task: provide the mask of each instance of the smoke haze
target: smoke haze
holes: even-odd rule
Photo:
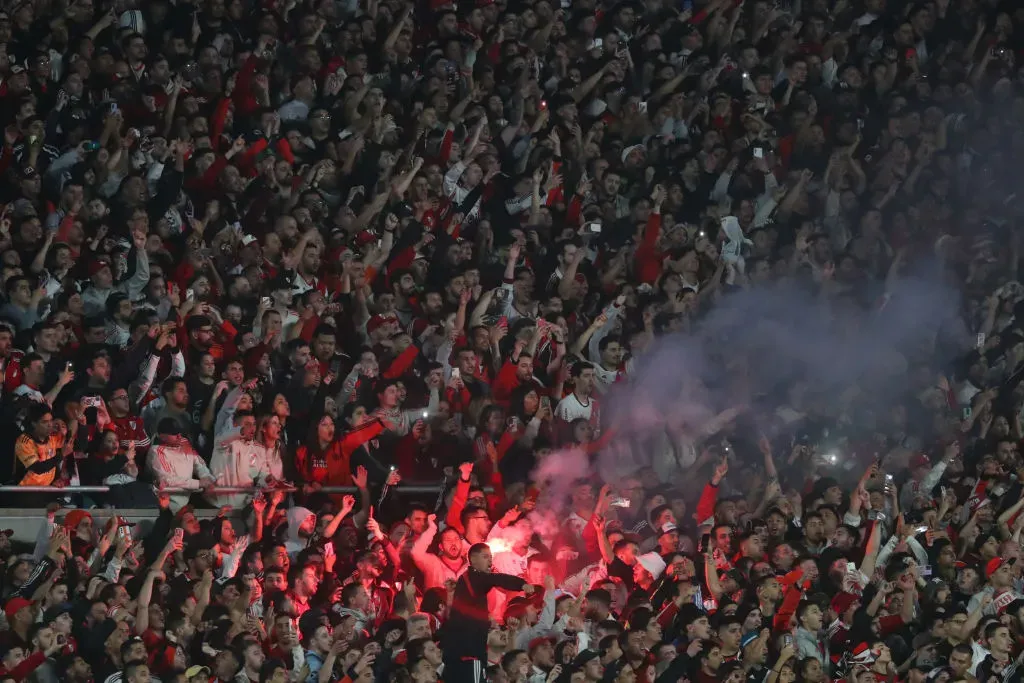
[[[748,416],[772,437],[778,432],[772,416],[796,385],[808,387],[803,403],[810,411],[835,417],[841,410],[853,429],[870,429],[873,419],[904,400],[911,384],[911,371],[922,362],[939,373],[970,343],[960,317],[959,293],[943,283],[939,266],[934,263],[902,276],[890,285],[889,294],[883,301],[881,283],[850,286],[847,296],[824,298],[792,279],[769,286],[747,288],[721,296],[691,332],[664,335],[637,359],[637,368],[628,385],[616,385],[614,392],[602,397],[602,428],[616,427],[621,437],[601,453],[595,467],[605,481],[615,482],[652,462],[651,436],[665,433],[666,424],[696,440],[702,428],[726,407],[749,406]],[[534,480],[549,483],[543,503],[559,510],[573,480],[592,475],[590,459],[577,449],[553,453],[534,471]]]

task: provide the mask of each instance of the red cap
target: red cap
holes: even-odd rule
[[[345,255],[353,251],[348,247],[343,245],[336,248],[330,252],[330,257],[331,261],[335,262],[339,262],[343,259]]]
[[[909,469],[915,469],[928,466],[930,463],[929,459],[924,453],[917,453],[910,458],[909,465]]]
[[[985,568],[985,574],[986,578],[990,578],[1004,563],[1013,564],[1014,560],[1013,558],[1006,560],[1000,557],[995,557],[987,562]]]
[[[391,316],[387,316],[380,314],[378,314],[371,317],[367,323],[366,328],[367,330],[367,334],[371,334],[387,323],[396,322],[396,318]]]
[[[858,596],[847,592],[840,592],[833,597],[830,605],[831,609],[839,615],[841,615],[847,611],[850,607],[852,605],[859,600]]]
[[[88,272],[89,276],[93,276],[99,272],[104,268],[110,268],[109,264],[104,261],[94,260],[89,263]]]
[[[4,605],[4,612],[9,624],[13,619],[17,612],[24,608],[33,606],[34,602],[28,600],[22,597],[13,597]]]
[[[871,649],[867,643],[862,642],[855,646],[851,652],[853,663],[866,666],[871,665],[877,658],[877,654]]]
[[[72,509],[65,515],[63,523],[64,527],[69,530],[76,530],[83,520],[87,518],[91,520],[92,518],[90,513],[81,509]]]

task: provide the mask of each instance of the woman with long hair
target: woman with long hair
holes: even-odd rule
[[[510,423],[506,429],[505,413],[500,406],[488,405],[481,411],[477,426],[477,433],[473,446],[476,464],[475,469],[478,480],[483,486],[491,486],[494,491],[490,499],[504,496],[503,480],[499,469],[502,459],[515,442],[521,426],[510,418]]]
[[[480,411],[476,431],[476,437],[474,441],[474,454],[477,464],[491,464],[496,465],[515,441],[516,430],[506,430],[505,413],[501,407],[493,404],[485,407]]]
[[[156,508],[159,502],[153,492],[151,484],[138,481],[140,469],[136,457],[135,443],[131,442],[128,448],[122,448],[116,430],[109,424],[95,435],[87,444],[88,459],[75,460],[82,483],[88,485],[105,485],[110,488],[107,494],[89,495],[101,503],[118,508]]]
[[[337,453],[331,453],[336,448],[334,419],[330,414],[324,413],[310,421],[308,432],[303,442],[296,450],[294,466],[296,481],[303,481],[302,493],[306,496],[317,491],[324,485],[334,485],[332,474],[328,466],[329,457],[337,457]]]
[[[353,428],[340,439],[336,439],[336,426],[334,418],[325,413],[310,421],[309,430],[303,444],[296,449],[295,464],[297,479],[304,481],[302,492],[306,497],[326,486],[349,486],[353,484],[351,459],[353,452],[378,436],[384,429],[383,421],[369,417],[362,408],[361,418],[353,419]],[[340,503],[341,495],[331,497]]]
[[[553,416],[549,397],[541,395],[536,385],[531,383],[521,386],[514,390],[510,398],[508,414],[516,419],[515,424],[519,425],[520,429],[517,435],[517,443],[529,448],[538,435],[542,434],[550,439],[553,435],[551,429],[551,422]]]
[[[264,461],[256,464],[260,471],[265,473],[274,481],[281,482],[284,478],[284,466],[281,454],[285,446],[282,436],[282,424],[279,416],[275,413],[261,414],[257,420],[256,429],[256,442],[263,447]]]
[[[549,397],[541,395],[537,385],[531,383],[519,387],[512,392],[508,408],[507,430],[514,430],[514,442],[503,456],[499,453],[501,471],[506,487],[529,480],[530,474],[536,467],[535,449],[553,441],[554,433],[552,426],[553,415]]]

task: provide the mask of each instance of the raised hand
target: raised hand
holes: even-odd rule
[[[713,482],[717,485],[726,475],[729,468],[728,459],[724,456],[716,466],[713,478]]]
[[[375,539],[379,541],[383,540],[384,536],[379,524],[372,516],[366,521],[366,529]]]
[[[341,508],[340,513],[343,517],[348,515],[354,507],[356,502],[354,496],[350,495],[345,495],[342,499],[342,504]]]
[[[356,472],[353,476],[353,483],[360,489],[364,489],[367,487],[368,475],[366,468],[362,466],[358,466]]]

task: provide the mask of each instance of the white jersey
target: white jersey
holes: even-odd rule
[[[554,413],[557,418],[569,424],[578,419],[587,419],[596,429],[599,425],[599,418],[600,412],[598,400],[592,396],[587,399],[585,403],[581,402],[574,392],[561,400],[556,407]]]

